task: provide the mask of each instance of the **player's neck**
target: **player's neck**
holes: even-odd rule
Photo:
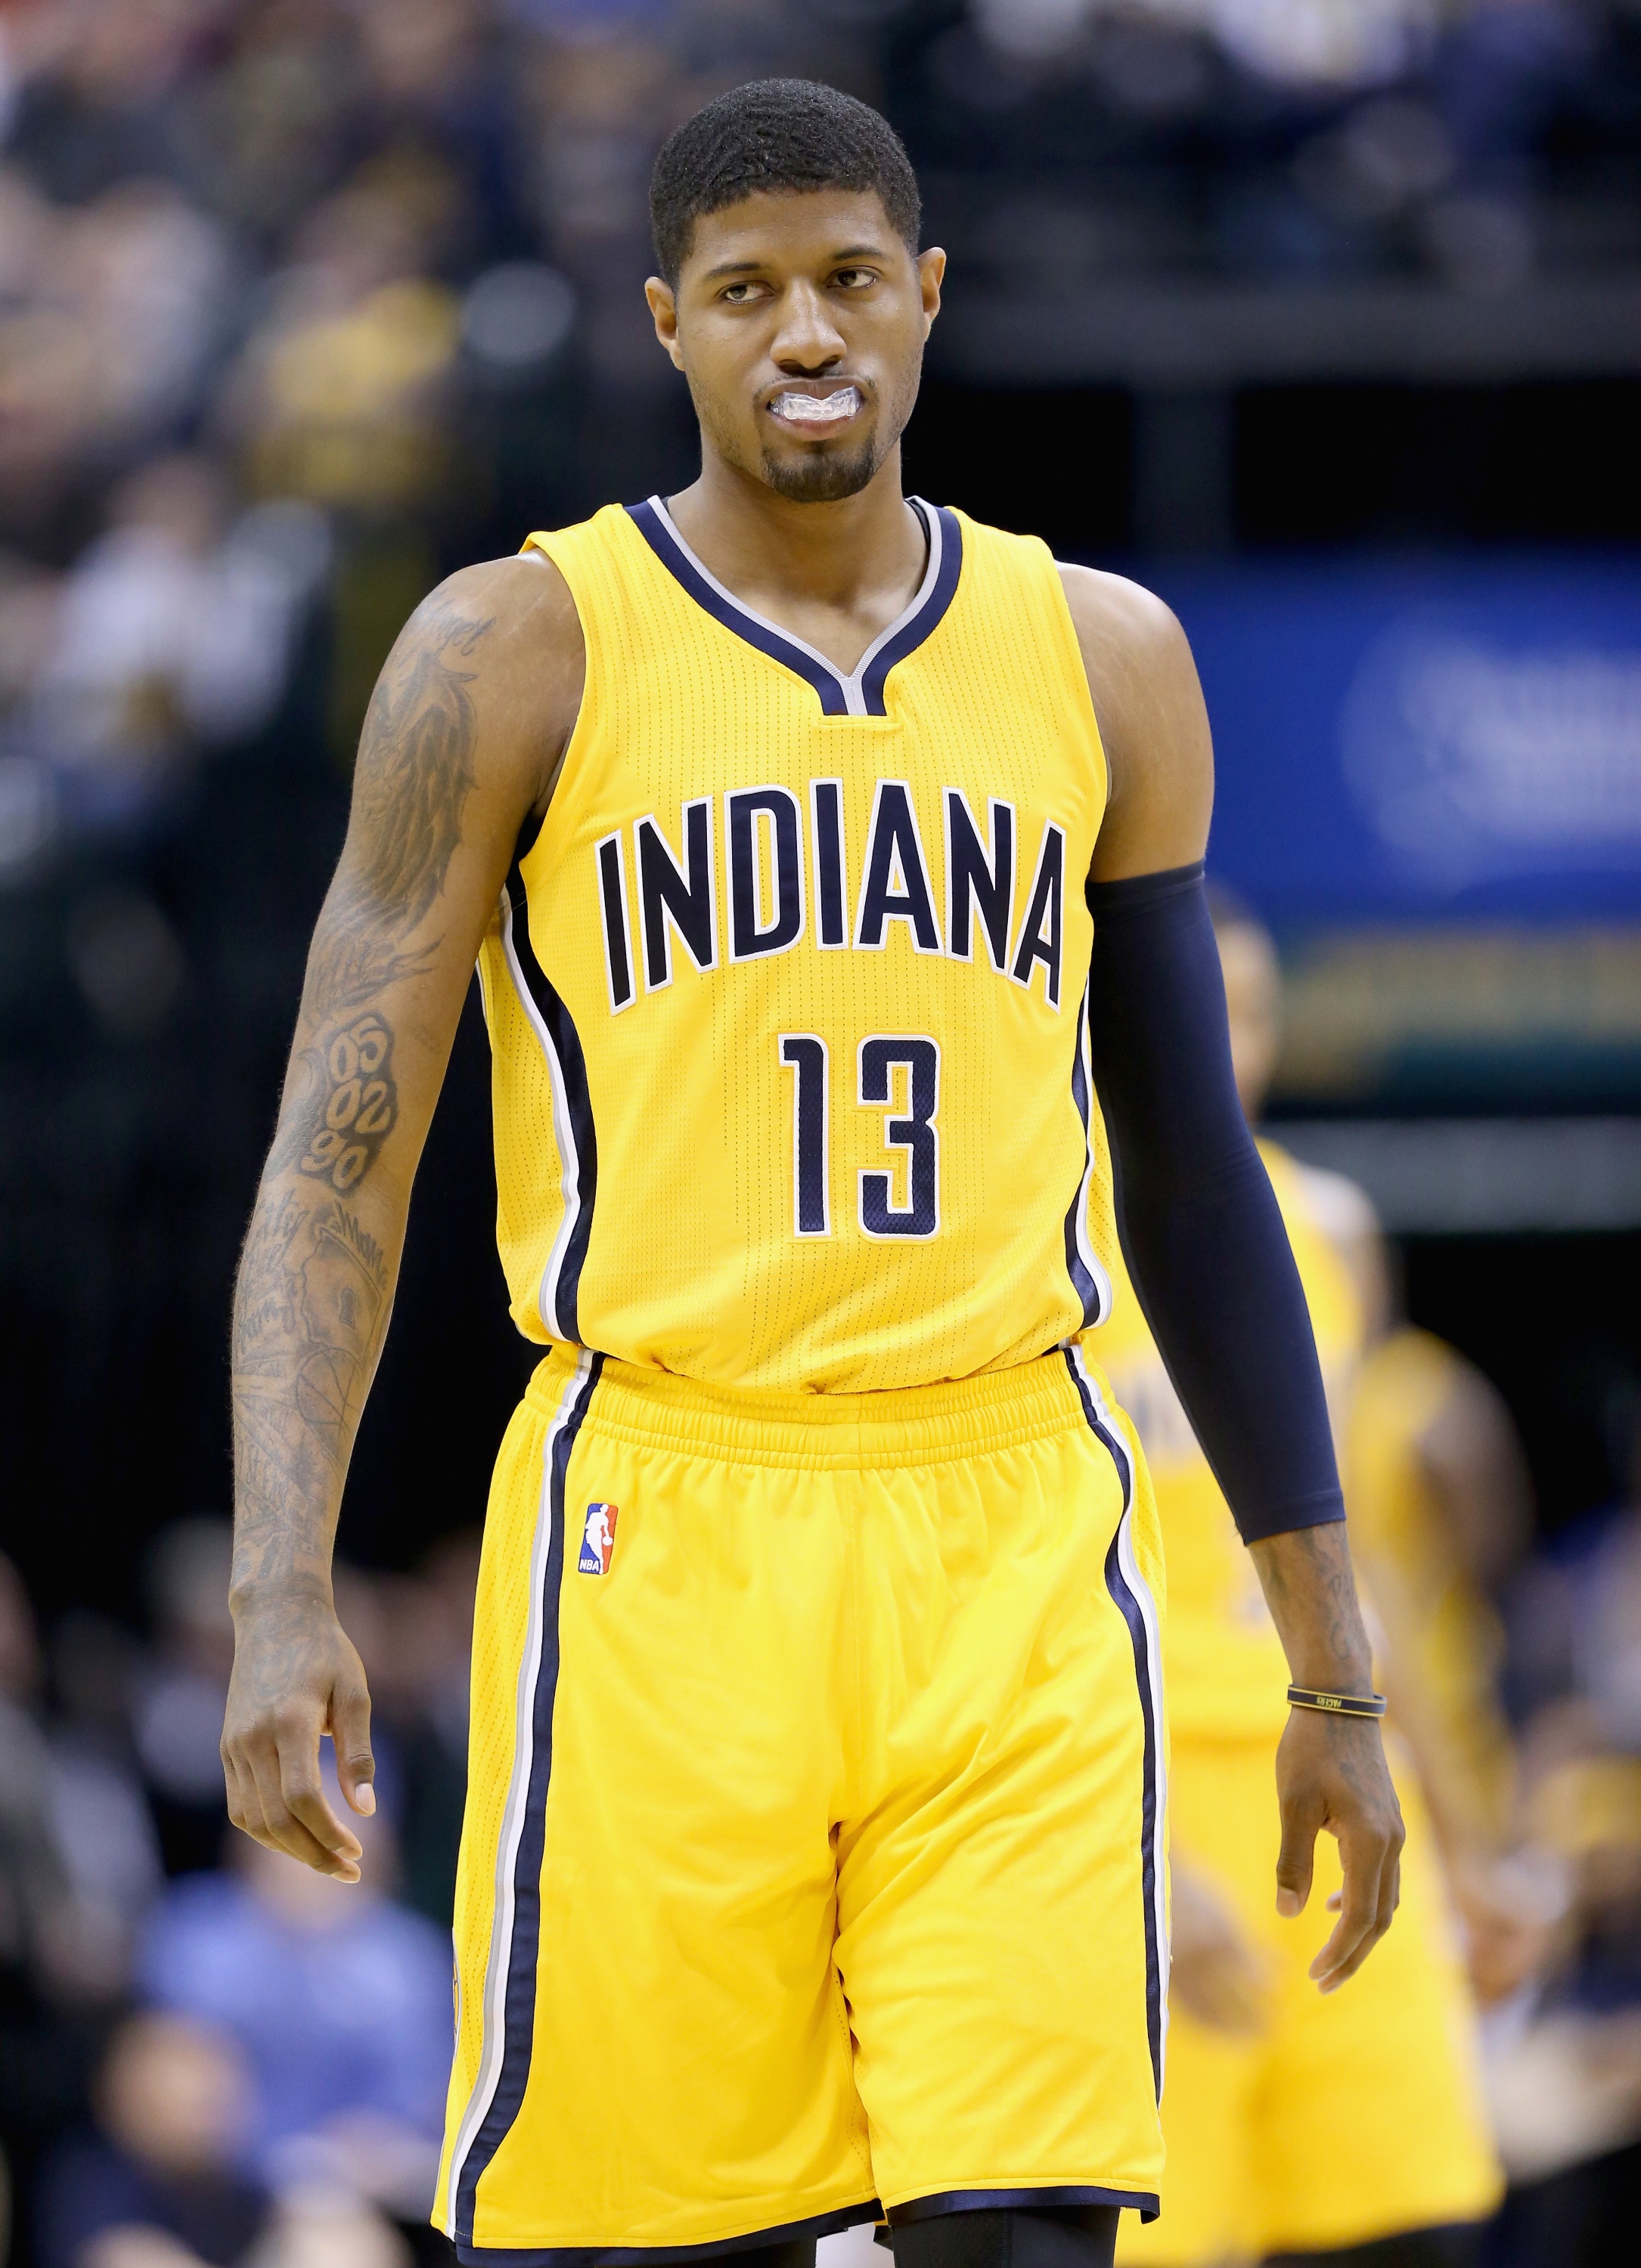
[[[813,645],[846,672],[852,671],[869,645],[913,601],[925,572],[928,553],[925,532],[902,496],[898,446],[867,487],[853,497],[824,504],[793,502],[706,450],[700,479],[669,501],[669,512],[685,541],[715,576],[742,603]]]

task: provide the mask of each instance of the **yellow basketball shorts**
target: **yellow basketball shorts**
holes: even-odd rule
[[[998,1374],[898,1394],[723,1393],[595,1355],[554,1352],[540,1366],[503,1443],[490,1505],[477,1600],[469,1787],[456,1900],[457,2036],[437,2214],[466,2263],[651,2262],[972,2206],[1046,2200],[1156,2208],[1166,1946],[1158,1524],[1134,1436],[1075,1348]]]
[[[1332,1995],[1321,1996],[1305,1971],[1335,1920],[1325,1903],[1341,1883],[1336,1843],[1319,1837],[1314,1885],[1304,1916],[1286,1921],[1275,1914],[1275,1867],[1280,1833],[1272,1748],[1257,1742],[1177,1742],[1171,1776],[1172,1826],[1180,1864],[1195,1866],[1216,1884],[1268,1971],[1268,2025],[1259,2036],[1238,2037],[1204,2027],[1175,2002],[1163,2117],[1167,2147],[1160,2220],[1141,2231],[1124,2222],[1117,2259],[1131,2268],[1199,2268],[1276,2253],[1333,2251],[1400,2233],[1481,2220],[1494,2209],[1503,2187],[1487,2129],[1476,2062],[1474,2018],[1427,1818],[1406,1773],[1397,1774],[1407,1829],[1398,1915],[1357,1974]]]

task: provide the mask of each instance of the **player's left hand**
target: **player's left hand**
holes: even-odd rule
[[[1400,1855],[1406,1837],[1400,1808],[1387,1767],[1378,1720],[1293,1708],[1275,1761],[1282,1837],[1277,1865],[1277,1912],[1289,1918],[1303,1912],[1312,1888],[1316,1835],[1328,1831],[1338,1840],[1343,1875],[1337,1924],[1308,1970],[1324,1993],[1334,1992],[1357,1970],[1390,1924],[1400,1897]]]

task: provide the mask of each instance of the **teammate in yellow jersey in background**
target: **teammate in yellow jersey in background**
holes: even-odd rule
[[[1117,2257],[1138,2268],[1193,2268],[1299,2255],[1310,2263],[1371,2262],[1390,2268],[1443,2268],[1467,2258],[1474,2227],[1497,2203],[1501,2186],[1478,2093],[1472,2009],[1435,1842],[1408,1771],[1398,1781],[1409,1829],[1397,1928],[1372,1968],[1324,2000],[1306,1983],[1306,1940],[1274,1911],[1261,1858],[1275,1815],[1271,1758],[1286,1716],[1284,1655],[1222,1497],[1133,1299],[1118,1298],[1098,1347],[1114,1390],[1137,1425],[1151,1468],[1164,1536],[1170,1608],[1164,1646],[1172,1729],[1171,1838],[1174,1959],[1164,2124],[1167,2154],[1159,2221],[1124,2230]],[[1336,1420],[1349,1410],[1371,1325],[1378,1232],[1355,1185],[1310,1170],[1265,1139],[1260,1144],[1293,1245]],[[1274,1064],[1277,971],[1270,940],[1248,915],[1216,906],[1239,1092],[1255,1123]],[[1322,1864],[1318,1886],[1334,1891],[1337,1874]]]
[[[1429,1331],[1393,1321],[1368,1347],[1349,1399],[1342,1448],[1354,1544],[1384,1637],[1385,1679],[1400,1740],[1411,1751],[1463,1931],[1472,1984],[1483,2007],[1514,1992],[1548,1951],[1560,1903],[1554,1879],[1517,1848],[1522,1831],[1513,1740],[1497,1687],[1505,1640],[1493,1602],[1531,1541],[1533,1487],[1512,1418],[1495,1387],[1456,1350]],[[1375,1235],[1363,1251],[1368,1307],[1388,1318],[1393,1301]]]

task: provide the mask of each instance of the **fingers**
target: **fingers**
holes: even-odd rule
[[[346,1805],[366,1816],[375,1809],[369,1729],[370,1707],[362,1666],[329,1605],[308,1600],[259,1611],[254,1603],[235,1615],[236,1650],[222,1748],[233,1822],[260,1841],[342,1882],[359,1881],[362,1845],[327,1800],[320,1772],[320,1742],[329,1733],[336,1742],[338,1780]]]
[[[1332,1991],[1353,1974],[1379,1934],[1377,1925],[1380,1867],[1373,1866],[1371,1882],[1364,1882],[1364,1864],[1359,1854],[1354,1860],[1342,1851],[1345,1867],[1345,1882],[1341,1896],[1339,1919],[1326,1943],[1310,1965],[1309,1974],[1325,1993]]]
[[[1389,1860],[1382,1874],[1377,1935],[1381,1936],[1388,1930],[1400,1903],[1400,1841],[1390,1852]]]
[[[264,1807],[262,1786],[248,1760],[241,1766],[230,1762],[230,1822],[266,1849],[315,1863],[306,1843],[292,1840],[291,1823],[284,1819],[281,1805],[273,1805],[276,1824],[270,1825],[268,1812]]]
[[[1361,1828],[1341,1832],[1340,1845],[1344,1880],[1339,1896],[1339,1922],[1312,1964],[1308,1972],[1324,1993],[1334,1992],[1356,1972],[1389,1926],[1399,1899],[1401,1828],[1399,1815],[1389,1831]]]
[[[377,1805],[373,1785],[374,1766],[370,1740],[370,1704],[367,1690],[362,1683],[337,1688],[332,1694],[329,1729],[334,1742],[338,1779],[343,1795],[354,1812],[364,1816],[373,1815]]]
[[[360,1880],[361,1844],[336,1816],[323,1794],[319,1771],[319,1728],[312,1709],[292,1705],[237,1738],[225,1739],[223,1751],[231,1821],[265,1847],[283,1852],[343,1882]]]
[[[1312,1802],[1302,1802],[1283,1791],[1281,1802],[1282,1834],[1276,1868],[1278,1915],[1293,1918],[1304,1911],[1310,1895],[1313,1874],[1315,1838],[1322,1822],[1319,1808]]]
[[[276,1820],[264,1796],[264,1815],[292,1854],[343,1881],[358,1881],[362,1847],[354,1833],[336,1817],[323,1792],[319,1766],[320,1729],[306,1709],[279,1727],[277,1750],[278,1798],[282,1800],[284,1815]]]
[[[255,1792],[255,1784],[248,1771],[242,1774],[238,1770],[233,1752],[225,1742],[222,1751],[228,1813],[232,1826],[256,1840],[268,1842],[267,1831]]]

